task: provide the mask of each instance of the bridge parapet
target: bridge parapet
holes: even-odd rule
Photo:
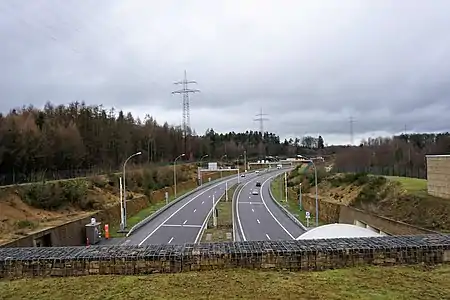
[[[168,273],[233,268],[264,269],[299,271],[322,270],[367,265],[438,264],[450,262],[450,235],[419,235],[417,236],[390,236],[363,238],[353,238],[310,240],[237,242],[173,245],[123,246],[56,247],[42,248],[0,248],[0,278],[12,278],[54,276],[74,276],[103,274],[136,275],[156,273]]]

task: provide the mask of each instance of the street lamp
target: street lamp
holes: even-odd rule
[[[312,159],[308,158],[306,160],[306,161],[312,164],[314,168],[315,174],[315,208],[316,212],[315,215],[316,227],[318,227],[319,220],[318,215],[319,217],[318,200],[318,192],[317,175],[317,169]],[[303,158],[307,158],[303,156],[302,156],[300,157]]]
[[[142,154],[142,152],[140,151],[138,152],[133,154],[126,159],[123,165],[123,224],[124,230],[127,226],[126,221],[127,212],[126,211],[126,179],[125,181],[126,174],[125,169],[126,171],[126,165],[129,160],[134,157]]]
[[[220,162],[222,166],[221,167],[220,174],[222,179],[222,174],[223,164],[223,160],[222,162],[223,158],[227,157],[227,154],[225,154],[220,158]]]
[[[174,163],[174,195],[175,199],[177,197],[176,182],[176,161],[180,158],[186,155],[184,154],[185,153],[181,154],[177,157],[175,158]]]
[[[207,153],[206,155],[205,155],[200,158],[200,162],[199,173],[200,187],[202,184],[202,176],[201,172],[202,162],[203,159],[209,156]]]

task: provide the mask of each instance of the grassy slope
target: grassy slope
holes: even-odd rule
[[[288,201],[287,205],[285,199],[284,182],[284,175],[279,176],[271,182],[271,186],[270,187],[273,195],[276,199],[282,205],[298,219],[303,225],[307,226],[306,216],[306,212],[304,209],[300,209],[299,202],[296,196],[288,193]],[[315,211],[310,211],[310,227],[315,226]],[[283,190],[281,194],[281,191],[281,180],[283,180]],[[319,226],[325,224],[319,220]]]
[[[431,270],[419,267],[375,267],[334,270],[319,272],[287,272],[255,271],[242,269],[179,273],[175,274],[161,274],[145,276],[94,276],[62,278],[28,279],[13,281],[0,281],[0,299],[32,299],[36,300],[51,299],[81,299],[85,300],[100,299],[260,299],[422,299],[450,299],[450,265],[437,267]]]

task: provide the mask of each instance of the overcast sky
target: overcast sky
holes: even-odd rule
[[[322,134],[326,143],[350,143],[350,116],[354,119],[353,127],[355,144],[363,137],[392,134],[406,131],[449,131],[450,95],[450,0],[423,1],[405,0],[386,1],[338,0],[334,1],[266,0],[163,0],[36,0],[30,1],[0,0],[0,111],[7,112],[13,107],[31,104],[41,107],[47,100],[60,105],[78,100],[121,109],[142,117],[147,113],[162,123],[182,124],[181,97],[170,93],[178,87],[172,83],[182,79],[185,68],[189,80],[196,80],[201,93],[191,96],[191,126],[199,133],[204,133],[208,127],[220,132],[258,130],[259,124],[253,120],[261,107],[270,120],[265,123],[265,129],[285,137]]]

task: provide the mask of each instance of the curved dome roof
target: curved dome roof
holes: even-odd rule
[[[381,236],[380,234],[373,231],[369,229],[349,224],[329,224],[317,227],[310,230],[304,233],[297,238],[297,240],[310,239],[319,239],[342,238],[365,237],[372,237]]]

